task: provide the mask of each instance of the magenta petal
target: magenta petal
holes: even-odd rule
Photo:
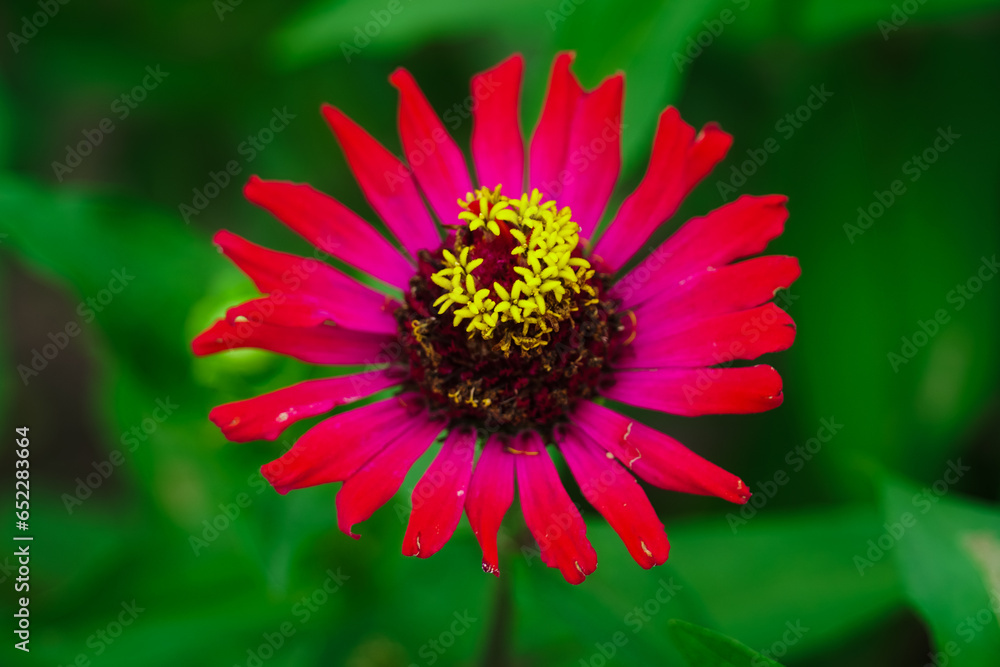
[[[454,224],[461,209],[456,200],[471,191],[472,187],[465,159],[459,147],[449,134],[412,76],[406,69],[399,68],[388,79],[400,92],[398,115],[398,124],[404,152],[408,163],[428,201],[442,224]]]
[[[434,442],[447,425],[445,420],[428,418],[425,414],[411,422],[403,432],[344,482],[336,498],[339,528],[346,534],[358,538],[351,530],[355,524],[366,520],[380,507],[390,500],[400,488],[409,470]]]
[[[561,193],[564,186],[562,175],[570,149],[570,135],[577,106],[584,93],[580,85],[570,70],[570,66],[575,56],[572,52],[563,52],[557,55],[553,63],[549,86],[543,109],[531,141],[530,152],[529,188],[537,188],[548,198],[555,198]]]
[[[584,496],[604,517],[620,537],[637,563],[647,569],[665,562],[669,554],[669,542],[663,526],[645,493],[633,476],[587,436],[570,426],[556,431],[556,438],[560,449]]]
[[[796,331],[794,322],[788,314],[772,302],[753,309],[711,317],[688,325],[677,325],[669,321],[644,321],[635,316],[636,336],[630,346],[626,347],[614,363],[615,368],[697,367],[729,363],[736,359],[752,360],[764,354],[788,349],[794,341]]]
[[[287,327],[309,327],[321,325],[328,321],[349,329],[390,335],[398,332],[398,326],[390,311],[377,310],[373,307],[377,300],[368,302],[347,292],[340,292],[341,299],[329,298],[319,299],[310,295],[284,295],[278,291],[268,296],[252,300],[227,309],[226,321],[233,326],[243,322],[256,323],[260,322]]]
[[[393,313],[400,303],[374,290],[321,261],[272,250],[256,245],[223,229],[215,234],[214,241],[226,256],[251,279],[260,291],[269,295],[267,301],[274,305],[281,305],[283,301],[297,299],[300,304],[311,298],[329,319],[349,328],[377,332],[392,333],[395,321]],[[258,317],[266,314],[265,310],[259,310]],[[268,305],[261,301],[262,308]]]
[[[741,368],[712,368],[678,369],[672,368],[652,370],[622,371],[613,374],[613,385],[601,390],[602,396],[636,406],[684,416],[696,416],[708,414],[742,414],[763,412],[779,406],[783,400],[781,376],[772,367],[764,365]]]
[[[566,491],[538,433],[534,431],[525,431],[516,438],[512,446],[518,451],[515,457],[518,487],[526,524],[539,545],[543,562],[550,567],[558,568],[568,582],[574,584],[582,583],[597,567],[597,556],[586,535],[586,526],[578,510]]]
[[[713,124],[708,125],[696,135],[693,127],[684,122],[675,108],[669,106],[660,117],[648,168],[641,183],[622,205],[613,221],[594,248],[594,253],[609,267],[617,269],[626,264],[658,227],[674,214],[686,195],[725,155],[732,142],[732,137]]]
[[[403,555],[426,558],[440,550],[451,537],[460,520],[473,468],[477,435],[474,429],[458,428],[451,431],[443,443],[440,452],[416,486],[411,496],[411,512],[402,548]]]
[[[329,105],[324,105],[323,113],[340,143],[350,167],[368,202],[413,258],[423,249],[436,249],[440,244],[440,236],[414,182],[412,172],[376,140],[339,110]],[[453,196],[464,196],[464,191]]]
[[[703,272],[644,302],[633,310],[640,321],[672,322],[675,326],[697,321],[709,317],[753,308],[771,300],[778,290],[788,288],[799,276],[801,272],[797,258],[784,256],[764,256],[729,265],[716,270]]]
[[[593,402],[586,401],[581,403],[573,415],[572,422],[604,449],[611,453],[641,478],[658,487],[670,490],[702,495],[713,495],[735,503],[744,503],[750,498],[750,491],[740,479],[702,458],[673,439],[630,418]]]
[[[578,104],[571,130],[565,167],[564,188],[557,198],[560,207],[569,206],[573,213],[573,220],[579,222],[581,238],[591,238],[606,207],[618,178],[621,162],[621,123],[623,88],[623,76],[619,74],[609,78],[593,91],[585,94]]]
[[[703,217],[690,220],[653,252],[650,257],[641,262],[612,287],[611,295],[623,300],[624,307],[632,307],[672,289],[680,281],[701,273],[717,269],[743,257],[748,257],[762,252],[770,240],[781,234],[788,215],[786,206],[787,198],[780,195],[757,197],[745,195]]]
[[[263,466],[261,472],[278,493],[285,494],[291,490],[345,480],[399,435],[426,421],[425,409],[418,393],[409,393],[344,412],[324,420],[309,430],[281,457]]]
[[[348,404],[387,388],[399,384],[403,378],[397,369],[384,369],[358,374],[306,381],[252,398],[220,405],[211,410],[209,417],[223,432],[227,439],[236,442],[245,442],[262,439],[274,440],[289,426],[300,420],[325,413],[340,405]]]
[[[502,185],[502,193],[509,197],[519,198],[523,191],[525,149],[519,119],[519,101],[524,58],[519,54],[515,54],[495,67],[473,77],[471,84],[471,95],[477,102],[473,108],[471,147],[480,187],[495,188],[498,184]]]
[[[290,327],[246,321],[231,324],[221,319],[193,340],[192,349],[196,355],[203,356],[233,349],[250,348],[262,349],[289,356],[310,363],[328,365],[364,365],[389,363],[394,360],[386,353],[396,345],[396,336],[363,332],[332,325],[321,325],[309,327]]]
[[[414,271],[413,265],[379,233],[355,213],[336,200],[308,185],[277,181],[265,181],[253,175],[243,190],[249,201],[265,209],[319,249],[389,284],[405,290]],[[292,274],[286,279],[291,280],[302,274]],[[302,260],[316,265],[318,260]]]
[[[506,450],[506,441],[502,436],[494,435],[487,440],[476,464],[469,486],[465,509],[470,524],[483,552],[482,566],[484,571],[499,576],[497,536],[504,516],[512,503],[514,495],[514,455]]]

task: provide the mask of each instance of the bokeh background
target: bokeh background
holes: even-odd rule
[[[0,7],[0,321],[3,503],[13,503],[14,427],[30,426],[32,499],[31,653],[12,649],[13,545],[0,548],[4,665],[345,665],[354,667],[770,664],[724,637],[790,665],[1000,665],[1000,563],[998,339],[1000,312],[998,197],[1000,15],[990,0],[705,0],[658,2],[603,0],[363,0],[266,3],[232,0],[15,2]],[[210,407],[318,375],[305,364],[252,350],[195,360],[188,341],[228,306],[253,294],[253,286],[212,248],[210,235],[224,227],[265,245],[307,254],[304,242],[241,197],[249,175],[310,182],[373,220],[318,109],[334,102],[398,153],[392,69],[411,68],[439,114],[467,103],[469,77],[519,50],[526,58],[522,121],[530,129],[538,115],[553,54],[574,48],[577,74],[588,88],[618,69],[626,73],[623,173],[611,211],[643,176],[658,112],[671,103],[696,127],[714,119],[736,137],[728,159],[694,192],[662,234],[742,193],[789,195],[788,230],[769,250],[800,257],[804,276],[779,299],[799,325],[794,348],[768,359],[785,377],[785,404],[769,414],[685,419],[633,412],[747,481],[756,494],[752,508],[649,489],[674,545],[668,565],[644,572],[596,513],[586,515],[601,566],[578,588],[518,550],[524,536],[505,530],[504,578],[483,575],[477,545],[464,519],[450,545],[428,561],[399,555],[410,491],[418,477],[411,475],[398,498],[360,527],[360,542],[336,531],[332,485],[277,496],[256,471],[287,448],[305,425],[275,443],[228,444],[206,418]],[[193,216],[182,211],[234,159],[240,171]],[[286,119],[265,146],[251,144],[277,113]],[[465,149],[472,125],[457,112],[456,138]],[[35,358],[50,343],[58,353]]]

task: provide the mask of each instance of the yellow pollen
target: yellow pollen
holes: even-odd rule
[[[471,236],[458,233],[453,251],[442,250],[443,268],[431,275],[432,282],[445,291],[434,303],[442,314],[452,309],[453,325],[457,327],[464,322],[470,337],[478,335],[487,340],[493,338],[499,326],[505,332],[499,346],[507,353],[512,342],[526,350],[545,345],[551,332],[558,330],[558,323],[577,309],[576,300],[563,298],[569,293],[586,295],[585,304],[596,303],[597,294],[589,282],[595,273],[586,259],[572,255],[579,244],[579,225],[573,221],[570,207],[558,208],[554,200],[545,200],[537,189],[514,200],[502,195],[499,184],[495,189],[482,188],[458,200],[463,209],[457,217],[467,225],[468,232],[481,232],[474,245],[463,245]],[[510,287],[506,288],[498,282],[486,283],[483,257],[468,261],[476,243],[488,243],[505,235],[510,245]],[[477,204],[478,212],[471,210]]]

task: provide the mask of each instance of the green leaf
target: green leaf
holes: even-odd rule
[[[935,652],[946,652],[951,667],[994,665],[1000,649],[1000,512],[996,507],[954,497],[950,486],[963,473],[961,461],[954,461],[943,470],[939,480],[922,489],[906,483],[890,480],[883,485],[886,529],[875,540],[875,544],[869,557],[892,551],[898,563],[907,596],[929,627],[934,640]]]
[[[393,53],[416,48],[434,37],[449,36],[465,36],[475,32],[495,32],[505,30],[527,41],[531,35],[536,43],[550,33],[549,27],[535,0],[514,0],[503,3],[495,3],[488,0],[447,0],[429,3],[400,0],[396,3],[385,3],[375,8],[366,0],[351,0],[345,3],[321,0],[294,18],[278,32],[273,41],[275,54],[285,65],[300,65],[325,57],[342,58],[349,64],[364,54],[384,52]],[[388,4],[399,8],[396,12],[389,12]]]
[[[780,664],[725,635],[678,619],[671,619],[668,624],[669,630],[674,643],[692,667],[781,667]]]

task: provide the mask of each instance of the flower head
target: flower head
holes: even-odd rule
[[[663,526],[633,474],[658,487],[745,503],[751,493],[738,478],[710,463],[668,436],[606,406],[605,399],[679,415],[760,412],[782,402],[781,379],[770,365],[734,366],[733,362],[788,348],[795,337],[794,322],[770,300],[800,275],[794,257],[756,256],[784,228],[785,197],[744,197],[687,223],[630,270],[622,271],[661,224],[672,216],[687,193],[725,156],[732,138],[712,123],[697,133],[670,107],[661,114],[647,174],[595,242],[595,231],[618,178],[623,77],[616,76],[585,92],[570,71],[571,53],[556,57],[542,114],[530,145],[527,169],[518,113],[523,60],[518,54],[473,79],[472,152],[477,177],[473,183],[462,153],[407,71],[398,70],[389,79],[400,90],[399,125],[406,165],[333,106],[323,109],[367,200],[398,241],[398,248],[345,206],[306,185],[250,179],[245,195],[328,254],[384,282],[386,290],[375,290],[323,262],[266,249],[225,231],[214,240],[266,296],[233,308],[192,343],[197,355],[246,346],[269,350],[315,364],[366,366],[363,373],[319,379],[215,408],[210,416],[230,440],[276,439],[290,424],[388,390],[391,396],[329,417],[309,429],[287,453],[261,469],[278,492],[338,481],[338,525],[347,534],[397,493],[410,467],[440,439],[438,451],[418,486],[403,544],[403,554],[429,557],[449,540],[464,510],[483,551],[483,569],[498,573],[497,532],[515,494],[544,561],[577,584],[597,567],[580,513],[563,486],[547,445],[559,452],[586,499],[609,521],[640,566],[664,563],[670,549]]]

